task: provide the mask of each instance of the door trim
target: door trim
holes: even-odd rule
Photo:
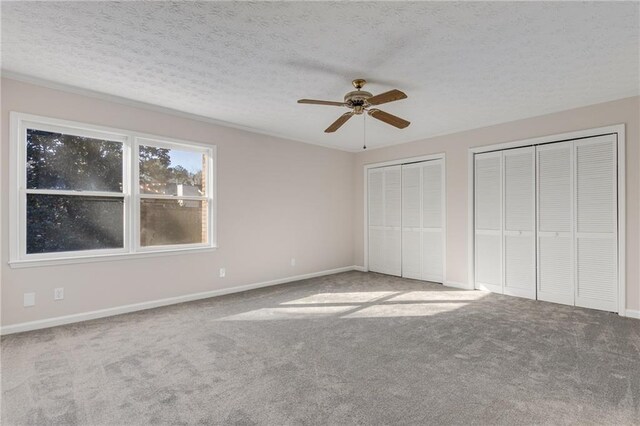
[[[618,203],[617,207],[618,213],[618,314],[626,317],[626,185],[626,173],[625,146],[626,142],[625,123],[608,126],[582,130],[502,143],[468,148],[468,210],[467,214],[468,220],[467,234],[468,260],[468,288],[472,290],[475,286],[475,269],[474,252],[475,242],[474,233],[475,229],[474,218],[474,154],[479,153],[560,142],[587,138],[609,134],[617,134],[617,173]]]
[[[364,184],[364,191],[363,195],[364,199],[364,210],[363,214],[364,218],[363,257],[364,267],[364,271],[369,271],[368,234],[368,173],[370,169],[434,160],[442,160],[442,216],[443,248],[443,285],[447,285],[446,254],[446,244],[447,236],[446,232],[447,228],[446,226],[447,222],[446,217],[447,210],[446,181],[446,157],[445,153],[436,153],[427,155],[397,159],[383,162],[365,164],[363,168]]]

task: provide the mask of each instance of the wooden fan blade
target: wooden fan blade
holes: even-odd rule
[[[372,109],[367,113],[371,116],[379,120],[398,128],[403,129],[409,126],[410,122],[388,113],[377,109]]]
[[[327,101],[319,100],[305,99],[301,99],[296,102],[303,104],[327,105],[334,106],[343,106],[347,105],[343,102]]]
[[[340,128],[347,121],[355,114],[351,111],[346,113],[342,115],[324,131],[327,133],[331,133],[334,132]]]
[[[371,105],[378,105],[399,100],[407,98],[407,95],[401,91],[396,89],[386,92],[372,97],[366,100]]]

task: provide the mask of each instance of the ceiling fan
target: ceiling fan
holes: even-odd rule
[[[362,115],[365,111],[372,117],[398,128],[403,129],[409,126],[410,122],[376,108],[371,107],[407,98],[406,94],[399,90],[395,89],[374,96],[369,92],[360,89],[367,83],[365,79],[356,79],[351,82],[357,90],[347,93],[344,97],[344,102],[326,101],[321,100],[303,99],[298,100],[298,103],[305,104],[325,105],[334,106],[342,106],[352,109],[342,115],[324,131],[328,134],[336,131],[350,119],[354,115]]]

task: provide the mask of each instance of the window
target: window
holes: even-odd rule
[[[153,137],[130,132],[20,114],[12,112],[12,132],[11,233],[11,264],[19,265],[45,261],[72,261],[80,259],[211,248],[215,246],[214,223],[214,183],[215,147]]]
[[[209,204],[207,194],[208,155],[205,150],[173,145],[148,139],[139,139],[137,145],[140,218],[139,245],[144,248],[166,245],[195,244],[206,244],[209,238],[208,233]]]

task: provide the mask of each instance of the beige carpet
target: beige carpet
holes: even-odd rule
[[[350,272],[280,286],[2,338],[2,424],[120,425],[139,424],[255,424],[267,425],[312,424],[640,424],[640,322],[608,313],[479,292],[455,290],[429,283],[358,272]]]

